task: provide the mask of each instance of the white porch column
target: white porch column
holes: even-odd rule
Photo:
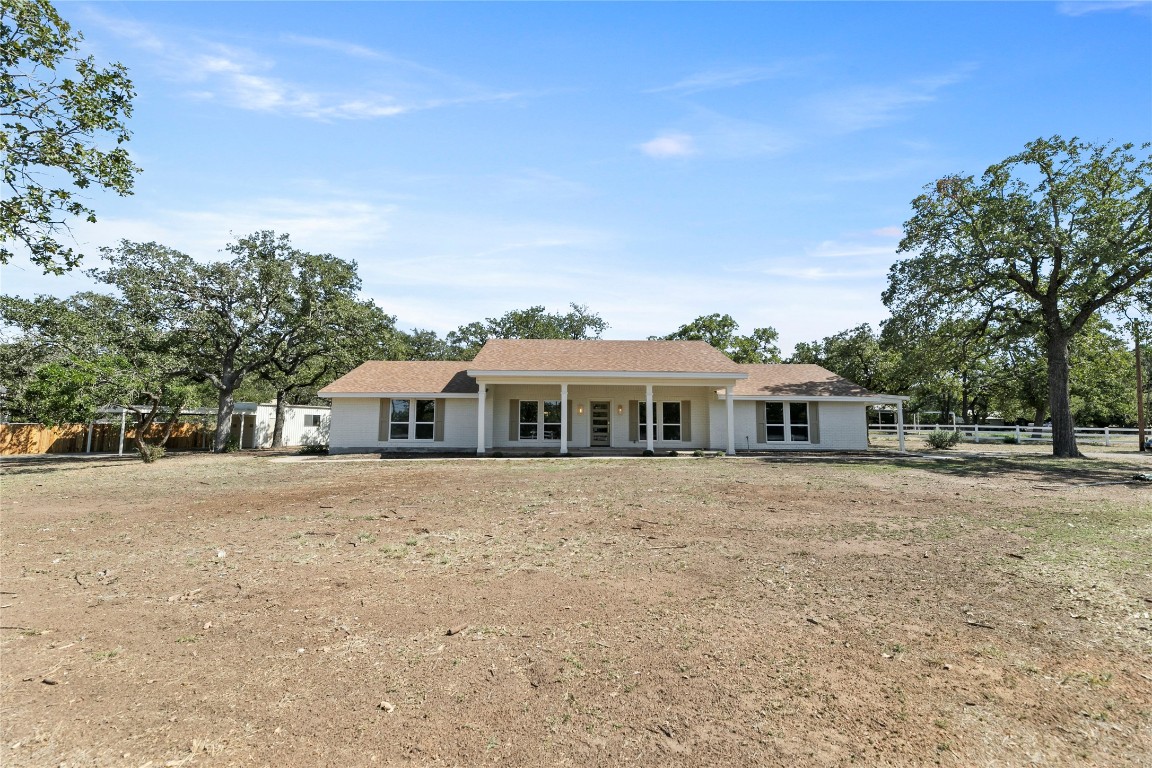
[[[733,386],[729,385],[725,389],[726,423],[726,432],[727,442],[726,455],[735,455],[734,444],[734,405]]]
[[[239,418],[240,418],[239,431],[238,450],[243,450],[244,434],[244,430],[246,418],[242,413]]]
[[[646,434],[647,440],[646,447],[648,451],[654,451],[654,425],[653,388],[652,384],[646,384],[646,389],[645,393],[646,399]]]
[[[897,429],[899,448],[899,452],[905,452],[905,439],[904,424],[903,401],[897,400]]]
[[[486,398],[486,385],[478,381],[477,434],[477,455],[483,455],[485,452],[486,433],[485,426]]]
[[[87,430],[86,453],[91,453],[92,447],[92,442],[94,425],[95,421],[90,421]]]
[[[119,437],[118,455],[123,455],[124,451],[124,446],[126,426],[126,410],[122,408],[121,415],[121,421]]]
[[[568,454],[567,439],[568,421],[569,417],[568,410],[568,383],[561,383],[561,416],[560,447],[559,454],[564,455]]]

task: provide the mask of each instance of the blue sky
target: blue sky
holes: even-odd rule
[[[204,259],[219,258],[227,241],[263,228],[289,233],[298,247],[358,261],[366,295],[397,316],[399,327],[446,330],[516,308],[586,304],[609,322],[608,339],[668,333],[699,315],[727,311],[744,328],[777,327],[784,348],[887,316],[880,299],[912,199],[932,180],[951,173],[977,174],[1036,138],[1060,134],[1095,141],[1152,141],[1152,17],[1148,3],[348,3],[62,3],[58,6],[97,58],[125,63],[137,88],[130,149],[142,170],[133,197],[91,194],[100,222],[75,226],[76,239],[89,250],[124,239],[159,242]],[[0,273],[4,293],[64,295],[90,286],[81,274],[54,278],[16,261]]]

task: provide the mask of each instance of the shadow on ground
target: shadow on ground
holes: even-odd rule
[[[1040,455],[1016,455],[994,456],[966,453],[901,455],[860,453],[852,454],[819,455],[820,464],[874,466],[878,461],[902,469],[914,469],[935,474],[969,478],[990,478],[1009,473],[1020,475],[1027,481],[1064,487],[1102,483],[1130,483],[1152,486],[1152,483],[1134,478],[1152,470],[1152,462],[1145,466],[1125,460],[1093,458],[1063,459]],[[818,457],[809,455],[763,456],[758,459],[765,463],[793,464],[810,462]]]

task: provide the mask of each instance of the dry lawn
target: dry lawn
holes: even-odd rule
[[[5,766],[636,765],[1152,765],[1152,484],[1120,483],[1152,466],[1134,453],[1067,462],[1021,455],[899,459],[884,456],[613,460],[305,461],[286,464],[246,454],[173,456],[149,467],[135,461],[50,459],[4,462],[0,589],[2,722],[0,760]]]

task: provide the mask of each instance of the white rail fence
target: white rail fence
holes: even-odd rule
[[[924,435],[936,429],[959,432],[964,440],[979,443],[1014,443],[1019,444],[1052,443],[1052,428],[1048,426],[1041,427],[1005,425],[1001,426],[985,425],[944,424],[940,425],[906,424],[904,430],[906,435]],[[1075,431],[1077,443],[1100,445],[1107,447],[1130,447],[1136,450],[1139,446],[1138,428],[1101,427],[1076,427]],[[897,426],[892,424],[869,424],[869,431],[876,434],[897,436]]]

